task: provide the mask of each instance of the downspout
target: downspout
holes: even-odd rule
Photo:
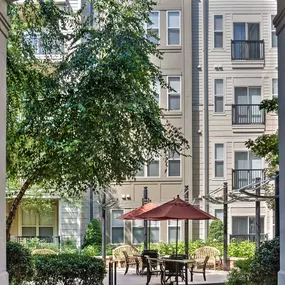
[[[209,0],[204,0],[203,3],[203,48],[204,52],[203,63],[204,67],[203,71],[204,71],[203,75],[204,87],[203,85],[204,91],[204,111],[203,115],[204,123],[204,139],[203,143],[204,149],[204,196],[208,195],[209,191],[209,110],[208,97],[209,99],[208,90],[208,32],[209,20],[208,22],[209,16]],[[205,220],[205,225],[204,238],[206,241],[208,234],[208,226],[209,222]],[[204,202],[205,211],[209,213],[209,203],[206,199]]]

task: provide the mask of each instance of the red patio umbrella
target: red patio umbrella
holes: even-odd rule
[[[157,207],[158,207],[158,205],[151,202],[148,203],[143,205],[129,212],[118,217],[117,218],[117,219],[128,220],[145,220],[145,219],[137,217],[140,215]]]
[[[138,216],[137,218],[149,220],[177,220],[176,243],[176,255],[178,248],[178,220],[201,220],[216,219],[215,217],[206,212],[205,212],[198,208],[179,198],[179,195],[177,195],[177,198],[172,200]]]
[[[144,213],[157,207],[158,207],[158,205],[151,202],[148,203],[143,205],[129,212],[118,217],[117,218],[117,219],[128,220],[146,220],[138,217],[138,216]],[[147,243],[147,238],[150,246],[150,219],[149,221],[149,230],[148,228],[149,236],[147,237],[146,235],[146,241]]]
[[[179,198],[179,195],[177,195],[177,198],[140,215],[137,217],[140,218],[150,220],[177,220],[176,239],[176,257],[178,252],[178,220],[201,220],[216,219],[215,217],[184,201]],[[176,263],[176,284],[178,284],[178,263]],[[186,273],[187,275],[187,270]]]

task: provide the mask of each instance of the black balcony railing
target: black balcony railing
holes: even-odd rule
[[[56,244],[60,249],[60,245],[61,241],[60,236],[11,236],[11,239],[12,241],[24,244],[28,244],[30,242],[38,242],[39,244],[42,243],[51,243]]]
[[[232,40],[231,43],[231,48],[232,60],[264,60],[264,40]]]
[[[256,179],[259,178],[262,180],[266,179],[265,178],[265,173],[264,169],[233,169],[232,172],[232,177],[233,189],[239,189],[248,186],[247,188],[252,188],[250,185],[256,182]]]
[[[232,121],[233,125],[239,125],[250,124],[254,125],[255,124],[265,124],[265,114],[264,109],[260,110],[260,105],[258,104],[236,104],[232,105]]]
[[[254,233],[252,234],[231,234],[230,237],[230,241],[233,242],[233,241],[237,242],[246,241],[250,241],[255,242],[255,235]],[[266,234],[261,234],[260,236],[260,240],[263,241],[268,240],[268,235]]]

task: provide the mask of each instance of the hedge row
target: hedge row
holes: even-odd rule
[[[68,285],[73,284],[74,281],[80,281],[79,285],[101,285],[106,274],[105,265],[103,261],[86,255],[70,254],[48,255],[34,255],[33,257],[28,249],[17,243],[9,242],[7,245],[7,265],[9,276],[9,281],[11,285],[16,285],[21,284],[26,281],[33,281],[33,284],[38,285]]]

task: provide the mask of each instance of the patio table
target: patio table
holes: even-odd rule
[[[161,258],[152,258],[148,257],[149,260],[156,261],[165,268],[165,262],[172,262],[176,264],[183,264],[185,267],[185,285],[188,285],[188,268],[189,264],[194,264],[195,262],[195,260],[193,259],[172,259],[163,257]],[[148,270],[147,274],[149,278],[149,282],[151,277],[151,272]],[[163,273],[163,270],[161,270],[161,273]],[[176,274],[172,275],[175,276],[176,276]]]

